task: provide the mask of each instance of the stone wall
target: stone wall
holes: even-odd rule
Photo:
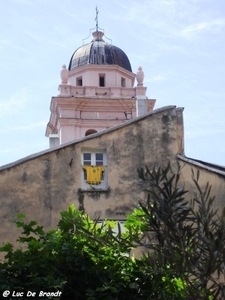
[[[225,168],[221,166],[218,166],[195,160],[183,157],[177,157],[181,168],[181,182],[183,182],[185,189],[189,191],[188,193],[188,197],[191,198],[195,197],[197,190],[192,178],[194,173],[195,179],[199,171],[199,178],[198,182],[200,187],[202,191],[204,191],[207,183],[211,186],[211,191],[210,196],[215,198],[213,203],[213,207],[216,211],[217,208],[219,214],[222,214],[223,209],[225,206]]]
[[[182,111],[173,106],[169,106],[154,111],[144,116],[136,118],[125,123],[112,128],[60,146],[28,157],[0,168],[0,203],[1,207],[0,214],[1,221],[0,236],[0,242],[14,240],[17,235],[17,231],[12,223],[17,213],[24,212],[29,220],[36,220],[46,227],[52,227],[56,225],[60,217],[59,212],[66,209],[72,204],[89,214],[92,218],[97,217],[104,219],[124,220],[127,213],[131,212],[141,199],[142,201],[145,196],[140,187],[137,169],[146,165],[150,167],[166,166],[169,161],[174,168],[177,166],[177,154],[183,154],[183,130]],[[95,187],[90,191],[82,190],[83,171],[81,160],[82,149],[105,149],[107,158],[108,188],[100,191]]]

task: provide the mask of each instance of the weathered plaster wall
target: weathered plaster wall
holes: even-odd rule
[[[177,117],[177,110],[174,106],[157,110],[147,115],[118,126],[57,148],[53,150],[48,150],[0,169],[0,216],[1,220],[0,237],[0,242],[12,240],[17,236],[17,231],[12,223],[17,213],[24,212],[29,220],[36,220],[41,224],[47,227],[55,226],[59,219],[59,212],[67,208],[70,204],[74,203],[76,207],[83,210],[92,217],[98,216],[102,219],[106,218],[115,219],[125,219],[127,213],[132,211],[134,207],[144,196],[138,184],[137,168],[145,166],[155,166],[165,165],[170,161],[172,165],[176,163],[176,154],[180,152],[177,132],[178,128]],[[108,177],[109,191],[101,192],[89,192],[81,190],[81,150],[86,147],[105,149],[107,154],[108,166]]]
[[[24,212],[29,220],[36,220],[41,224],[47,227],[52,227],[56,225],[60,217],[59,213],[73,203],[78,208],[85,211],[92,217],[96,217],[121,220],[125,219],[127,213],[131,212],[137,203],[146,197],[140,187],[137,169],[146,165],[150,168],[154,166],[165,166],[170,162],[173,169],[177,170],[177,161],[181,166],[181,182],[189,192],[190,198],[195,189],[191,177],[191,168],[195,171],[200,170],[200,183],[203,187],[208,181],[213,186],[212,195],[216,195],[215,207],[220,209],[224,207],[225,188],[224,179],[224,172],[219,173],[196,163],[191,163],[181,159],[177,158],[177,153],[183,155],[183,123],[182,110],[172,106],[156,110],[151,113],[115,127],[68,144],[62,145],[54,149],[49,149],[45,151],[0,168],[0,217],[1,221],[0,234],[0,243],[9,240],[14,242],[19,232],[12,223],[17,213]],[[81,182],[82,178],[81,153],[84,148],[105,149],[107,156],[108,182],[109,187],[108,191],[85,191],[81,189]]]
[[[225,172],[218,172],[218,170],[212,168],[208,168],[203,165],[194,162],[190,163],[183,161],[179,159],[179,163],[181,167],[181,182],[184,182],[185,189],[189,191],[188,194],[192,199],[197,191],[194,183],[192,179],[192,170],[196,176],[198,171],[200,175],[198,182],[203,192],[208,181],[211,186],[211,191],[210,195],[215,196],[214,205],[213,204],[214,209],[218,209],[220,214],[225,206]]]

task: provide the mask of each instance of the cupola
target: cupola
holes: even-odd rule
[[[70,60],[68,70],[73,70],[78,67],[91,64],[92,65],[117,65],[128,71],[132,72],[131,65],[129,60],[126,54],[119,48],[111,44],[104,41],[103,39],[104,33],[101,31],[96,31],[92,33],[93,39],[91,42],[84,45],[78,48],[73,54]]]

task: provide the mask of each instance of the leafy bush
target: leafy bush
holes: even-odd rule
[[[142,180],[142,187],[148,195],[147,200],[142,202],[127,218],[125,225],[126,230],[122,232],[120,225],[108,220],[99,225],[98,220],[93,221],[72,205],[65,211],[61,212],[61,218],[56,229],[46,230],[35,221],[27,222],[23,213],[17,216],[16,225],[23,231],[18,240],[21,244],[21,249],[14,248],[9,242],[1,247],[0,251],[5,253],[5,259],[0,262],[0,290],[21,291],[25,295],[28,290],[35,292],[43,291],[62,292],[60,299],[110,300],[151,299],[158,300],[205,299],[222,299],[223,293],[223,285],[219,280],[224,273],[225,222],[223,217],[219,217],[212,207],[214,198],[210,197],[210,188],[209,184],[202,190],[198,183],[199,173],[192,175],[198,192],[190,203],[186,198],[187,191],[179,184],[179,172],[173,173],[169,165],[164,169],[139,169],[139,175]],[[53,297],[47,299],[59,299]]]
[[[43,228],[33,221],[27,223],[24,214],[17,215],[16,226],[22,229],[22,233],[18,240],[23,246],[21,249],[16,249],[9,243],[2,246],[0,250],[6,252],[5,259],[0,265],[0,286],[1,290],[15,290],[23,292],[25,296],[28,290],[36,292],[43,290],[52,292],[59,290],[63,291],[60,299],[121,299],[149,299],[150,295],[160,295],[161,291],[157,291],[156,287],[159,283],[160,289],[164,286],[168,285],[163,276],[154,276],[154,272],[149,269],[142,260],[137,260],[129,256],[130,250],[134,247],[131,232],[122,233],[119,226],[117,236],[113,232],[113,226],[115,222],[106,222],[101,225],[93,221],[86,215],[79,211],[72,205],[65,211],[61,212],[61,218],[56,229],[45,232]]]
[[[139,221],[142,225],[143,234],[141,241],[136,235],[136,243],[143,246],[148,250],[145,256],[150,268],[154,268],[158,271],[168,269],[178,278],[184,293],[186,299],[224,299],[224,279],[225,271],[224,267],[225,249],[225,221],[224,214],[218,216],[218,211],[213,208],[215,197],[210,197],[211,187],[207,182],[204,188],[200,187],[199,182],[200,171],[195,174],[192,170],[192,178],[196,188],[195,196],[190,202],[185,197],[187,192],[179,183],[180,176],[179,172],[173,173],[169,164],[165,169],[156,169],[150,170],[146,167],[139,170],[139,176],[142,180],[142,187],[148,194],[147,202],[140,203],[140,211],[138,215]]]

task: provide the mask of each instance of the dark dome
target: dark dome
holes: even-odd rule
[[[82,46],[75,51],[71,57],[68,69],[72,70],[76,68],[87,64],[110,65],[117,65],[131,72],[132,72],[131,66],[128,58],[126,54],[119,48],[110,44],[106,43],[102,38],[105,33],[98,31],[93,33],[94,39],[89,43]]]

